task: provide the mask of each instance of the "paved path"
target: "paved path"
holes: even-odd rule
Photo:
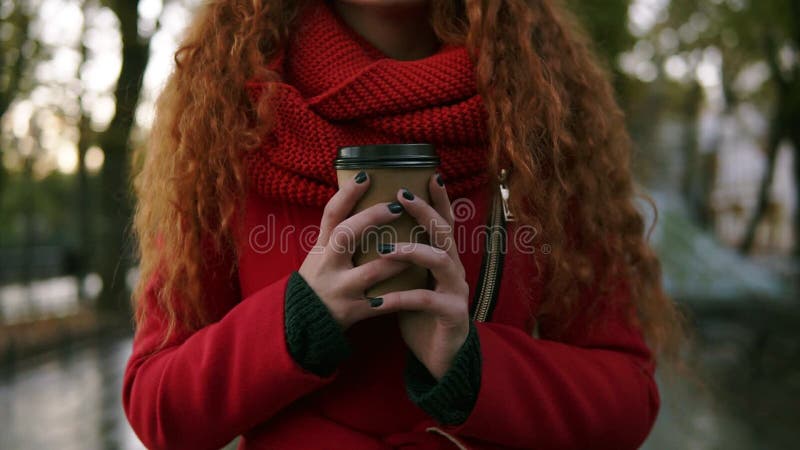
[[[144,448],[129,427],[121,409],[120,396],[123,369],[130,350],[130,337],[103,343],[93,343],[64,354],[46,355],[11,374],[0,374],[0,448],[20,450],[49,449],[102,450],[106,449],[139,450]],[[766,443],[756,435],[757,428],[727,408],[729,403],[725,397],[712,402],[711,397],[684,381],[670,383],[660,379],[663,404],[657,424],[643,450],[763,450],[789,448]],[[705,358],[709,360],[716,358],[718,367],[725,367],[726,360],[734,367],[741,358],[742,342],[725,338],[729,345],[704,346]],[[729,328],[727,332],[741,336],[742,332]],[[717,337],[724,338],[725,334],[717,330]],[[773,390],[782,388],[777,384]]]

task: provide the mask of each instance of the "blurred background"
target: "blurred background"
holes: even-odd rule
[[[694,364],[696,381],[660,377],[663,407],[645,449],[796,449],[800,403],[800,301],[797,297],[800,253],[800,154],[800,2],[792,0],[567,0],[584,22],[611,74],[637,147],[633,158],[637,181],[656,199],[660,214],[650,242],[662,259],[666,289],[690,313],[697,341],[687,358]],[[131,149],[143,143],[152,122],[154,101],[172,66],[172,57],[182,31],[201,0],[0,0],[0,385],[0,449],[142,449],[127,423],[120,405],[121,376],[130,351],[132,330],[128,300],[137,273],[128,233],[132,205],[127,182]],[[644,203],[641,209],[653,223],[653,214]]]

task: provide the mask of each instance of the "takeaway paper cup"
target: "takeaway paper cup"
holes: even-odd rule
[[[354,207],[352,215],[376,203],[396,201],[397,190],[406,187],[416,196],[429,202],[428,182],[440,162],[433,145],[424,143],[402,143],[400,144],[383,144],[341,147],[334,162],[339,184],[351,179],[360,171],[366,171],[370,178],[370,185],[368,190]],[[358,266],[379,257],[377,250],[378,245],[383,243],[410,242],[429,243],[428,235],[413,217],[404,212],[398,219],[388,224],[372,227],[362,236],[357,237],[358,245],[355,249],[353,264]],[[395,276],[375,284],[364,293],[368,296],[379,296],[388,292],[428,287],[428,270],[415,264]]]

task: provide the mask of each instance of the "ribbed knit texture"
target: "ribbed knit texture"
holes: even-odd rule
[[[337,189],[336,173],[332,164],[339,146],[405,142],[426,142],[434,144],[441,159],[440,172],[445,180],[450,198],[456,198],[487,182],[488,143],[486,137],[487,115],[476,89],[474,67],[464,46],[442,44],[434,55],[413,61],[402,61],[389,58],[349,27],[327,1],[317,0],[298,13],[296,30],[279,54],[268,66],[280,74],[275,100],[275,129],[264,138],[264,147],[247,155],[246,164],[253,187],[265,198],[279,198],[305,205],[323,206]],[[251,80],[247,85],[250,98],[257,99],[268,82]]]
[[[301,275],[295,271],[289,276],[285,299],[285,325],[288,350],[298,364],[307,370],[321,376],[327,376],[334,372],[337,366],[351,354],[352,350],[346,337],[328,309]],[[407,394],[412,401],[442,424],[454,425],[462,423],[469,415],[476,401],[480,387],[481,361],[479,338],[474,323],[470,321],[470,329],[466,340],[455,356],[452,366],[438,382],[423,364],[409,350],[404,376]]]
[[[340,363],[350,355],[352,351],[349,343],[341,328],[322,301],[296,270],[289,276],[285,297],[285,318],[286,340],[289,352],[297,363],[305,369],[322,377],[332,374]]]
[[[405,374],[406,390],[411,400],[440,423],[447,425],[457,425],[463,423],[469,416],[477,399],[481,382],[481,362],[480,343],[475,324],[470,320],[470,330],[467,338],[457,353],[450,368],[438,382],[423,364],[409,350]]]

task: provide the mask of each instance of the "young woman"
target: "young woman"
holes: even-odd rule
[[[134,430],[149,449],[217,449],[241,434],[240,449],[637,449],[656,418],[660,400],[653,377],[656,357],[674,354],[680,338],[676,308],[662,291],[658,262],[646,243],[643,219],[634,206],[634,189],[628,162],[630,143],[609,84],[578,28],[554,0],[213,0],[200,8],[175,58],[177,66],[159,100],[155,126],[135,184],[138,198],[135,227],[141,253],[141,278],[135,294],[137,332],[124,378],[124,408]],[[354,215],[351,210],[373,181],[364,172],[339,187],[332,162],[341,145],[427,141],[434,144],[443,164],[428,184],[430,203],[413,192],[398,190],[395,202],[380,203]],[[508,243],[494,309],[488,322],[472,319],[486,236],[482,231],[503,168],[510,195],[508,205],[516,220],[508,223]],[[435,236],[427,246],[398,242],[374,261],[354,268],[350,244],[371,226],[390,223],[407,213]],[[377,299],[364,296],[366,288],[413,265],[431,269],[432,289],[389,292]]]

